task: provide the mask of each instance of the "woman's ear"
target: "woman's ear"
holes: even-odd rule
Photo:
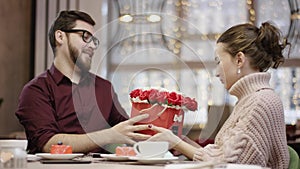
[[[63,42],[64,36],[64,32],[60,31],[62,30],[59,30],[55,31],[55,37],[56,41],[60,46]]]
[[[246,58],[243,52],[238,52],[236,55],[236,63],[238,67],[242,67],[244,64],[246,60]]]

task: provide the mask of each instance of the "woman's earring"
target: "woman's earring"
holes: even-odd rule
[[[238,67],[237,74],[240,74],[241,73],[241,69],[239,68]]]

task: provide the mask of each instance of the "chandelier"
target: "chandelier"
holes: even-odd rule
[[[164,6],[165,0],[117,0],[117,6],[119,13],[119,18],[118,31],[115,36],[115,40],[121,41],[121,45],[125,45],[125,49],[130,50],[125,53],[132,53],[132,47],[136,47],[141,45],[150,44],[157,41],[157,40],[161,39],[161,22],[162,18],[161,14],[163,6]]]

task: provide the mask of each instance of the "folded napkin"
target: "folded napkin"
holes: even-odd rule
[[[201,169],[199,168],[204,169],[213,169],[214,165],[212,162],[195,162],[197,163],[181,164],[170,164],[166,165],[164,169],[199,169],[197,168]]]
[[[218,164],[211,162],[196,162],[198,163],[186,164],[172,164],[166,165],[164,169],[262,169],[262,167],[261,166],[253,165],[235,164]]]
[[[261,166],[253,165],[238,164],[227,164],[226,167],[227,165],[226,169],[262,169],[262,167]]]

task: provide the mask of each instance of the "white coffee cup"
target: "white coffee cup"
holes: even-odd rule
[[[22,148],[20,149],[26,150],[28,142],[27,140],[23,140],[11,139],[3,139],[5,140],[0,140],[0,148],[3,147],[1,148],[9,147]]]
[[[169,144],[168,142],[158,141],[141,141],[143,142],[138,142],[134,144],[133,148],[137,155],[137,156],[141,157],[150,158],[159,158],[164,157],[164,155],[168,152]]]

